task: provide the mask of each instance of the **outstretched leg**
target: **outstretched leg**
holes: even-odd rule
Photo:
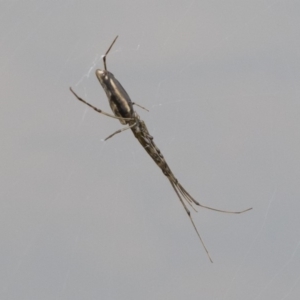
[[[135,105],[147,111],[148,112],[150,111],[144,107],[140,105],[135,102],[132,102],[132,105]]]
[[[115,132],[106,138],[105,141],[117,134],[122,132],[135,126],[137,123],[135,122],[134,124],[123,128]]]
[[[191,216],[191,214],[184,202],[176,188],[176,187],[172,181],[170,179],[170,182],[177,195],[185,210],[188,215],[189,218],[199,238],[205,250],[210,261],[213,263],[212,258],[211,258],[207,248],[206,248],[205,244],[198,231]]]
[[[249,208],[241,211],[232,211],[222,210],[207,206],[201,204],[192,197],[181,185],[177,180],[177,182],[173,184],[178,188],[178,190],[181,194],[188,202],[193,203],[203,208],[204,208],[215,211],[225,213],[236,214],[240,214],[248,211],[252,209],[253,208]]]
[[[77,99],[87,105],[92,108],[99,113],[106,115],[106,116],[121,120],[132,120],[132,118],[124,118],[115,116],[111,114],[105,112],[99,109],[87,102],[76,94],[72,89],[70,86],[70,90]]]
[[[110,46],[106,52],[105,55],[102,56],[104,65],[104,69],[107,71],[106,61],[106,57],[114,44],[118,37],[117,35],[116,38],[115,38]]]

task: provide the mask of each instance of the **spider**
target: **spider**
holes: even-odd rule
[[[145,123],[136,112],[133,107],[135,105],[147,110],[147,109],[132,101],[126,91],[112,73],[107,70],[106,58],[111,49],[118,37],[117,35],[103,57],[104,70],[96,69],[96,75],[106,94],[111,108],[114,115],[105,112],[89,103],[80,97],[70,88],[70,90],[77,99],[90,107],[99,113],[119,120],[122,124],[127,126],[115,132],[106,138],[107,139],[130,128],[134,135],[146,151],[162,171],[164,175],[168,178],[172,187],[177,195],[187,214],[211,262],[213,262],[208,250],[193,221],[188,205],[190,205],[196,212],[195,205],[203,208],[224,213],[239,214],[251,210],[252,208],[240,211],[229,211],[218,209],[203,205],[196,201],[183,187],[175,177],[160,151],[154,142],[153,137],[150,135]]]

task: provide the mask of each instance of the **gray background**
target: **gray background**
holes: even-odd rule
[[[0,213],[0,299],[223,299],[300,299],[300,189],[299,181],[300,163],[299,122],[300,33],[300,1],[258,1],[98,1],[0,1],[1,192]],[[136,108],[179,181],[199,202],[222,209],[235,210],[253,207],[253,211],[240,215],[228,215],[201,209],[192,216],[214,260],[210,263],[178,199],[168,181],[129,130],[104,143],[103,139],[122,126],[118,121],[98,114],[75,99],[68,89],[71,85],[77,93],[103,110],[110,112],[106,97],[94,74],[96,68],[103,68],[101,57],[117,34],[119,38],[108,58],[108,69],[116,75],[133,100],[150,109],[149,113]]]

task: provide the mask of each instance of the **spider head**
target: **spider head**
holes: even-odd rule
[[[105,70],[103,70],[97,69],[95,73],[96,73],[96,76],[101,84],[103,82],[107,80],[108,80],[108,78],[109,72]]]
[[[112,88],[111,86],[111,82],[114,82],[115,79],[113,74],[106,70],[102,70],[98,69],[96,71],[96,76],[98,79],[102,87],[106,93],[109,98],[111,95]]]
[[[96,76],[98,79],[103,88],[106,89],[109,84],[110,80],[114,77],[113,74],[106,70],[102,70],[98,69],[96,71]]]

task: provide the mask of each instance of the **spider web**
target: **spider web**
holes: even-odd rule
[[[299,185],[299,56],[298,52],[299,4],[295,1],[193,1],[140,2],[130,1],[122,8],[118,2],[64,2],[32,1],[28,3],[9,1],[0,3],[1,73],[3,107],[1,119],[2,160],[1,223],[2,248],[1,255],[1,299],[204,299],[298,299],[300,274]],[[180,183],[198,201],[206,205],[228,210],[241,210],[253,205],[253,211],[238,216],[221,214],[201,209],[192,216],[214,261],[211,265],[176,195],[165,177],[128,130],[104,142],[107,136],[123,126],[117,121],[98,114],[77,101],[68,90],[69,85],[83,98],[106,112],[111,113],[105,95],[94,74],[97,68],[103,69],[102,56],[117,33],[119,38],[107,58],[107,67],[122,84],[133,101],[149,109],[149,113],[136,108]]]

